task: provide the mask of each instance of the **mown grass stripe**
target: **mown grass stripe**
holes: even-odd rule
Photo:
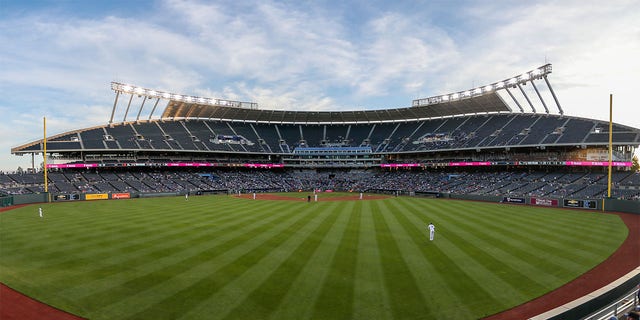
[[[222,319],[230,320],[235,319],[248,319],[267,318],[276,310],[291,287],[294,281],[330,231],[334,227],[337,222],[341,225],[337,229],[343,229],[346,221],[341,212],[348,203],[341,203],[337,205],[333,204],[327,208],[331,213],[315,229],[308,233],[304,239],[298,239],[294,250],[288,250],[291,254],[285,258],[273,272],[242,300],[237,301],[237,305]],[[317,207],[325,207],[322,204]]]
[[[581,265],[578,262],[571,260],[561,253],[555,253],[549,257],[549,250],[545,250],[545,245],[540,241],[550,241],[550,239],[534,239],[524,238],[516,231],[511,231],[511,227],[499,231],[494,225],[484,227],[491,231],[461,233],[461,235],[469,245],[484,249],[489,257],[495,257],[492,262],[494,268],[502,265],[505,270],[498,275],[511,282],[513,286],[519,287],[523,280],[532,280],[532,285],[522,288],[534,292],[544,292],[550,288],[557,286],[561,279],[558,275],[572,272]],[[478,224],[474,217],[461,217],[455,218],[455,224],[450,227],[458,230],[458,228],[469,229]],[[547,257],[549,259],[540,259],[533,265],[530,256]],[[541,274],[534,279],[530,279],[529,274]],[[519,226],[512,229],[517,230],[527,226]]]
[[[105,241],[105,237],[115,237],[128,238],[138,234],[141,230],[151,229],[155,231],[157,227],[166,225],[166,221],[174,221],[184,217],[184,213],[177,213],[165,214],[166,210],[162,211],[146,212],[142,215],[130,216],[129,211],[121,211],[114,215],[108,217],[104,217],[101,210],[106,210],[97,207],[95,212],[91,213],[92,217],[88,222],[77,222],[76,219],[70,220],[63,228],[59,228],[50,220],[42,221],[42,224],[47,226],[47,229],[38,233],[56,239],[55,241],[38,241],[38,238],[30,239],[24,245],[19,247],[23,250],[41,250],[52,246],[59,247],[67,247],[72,250],[81,251],[88,246],[94,246],[91,241]],[[87,216],[87,214],[78,213],[77,217]],[[55,256],[62,256],[55,252],[50,253]],[[222,212],[216,215],[218,216],[222,215]],[[215,213],[212,217],[216,217]]]
[[[63,245],[55,245],[56,250],[53,251],[49,250],[43,252],[42,261],[44,265],[38,266],[34,266],[38,269],[46,268],[48,269],[59,270],[63,273],[67,273],[67,268],[73,265],[77,265],[90,264],[91,262],[112,261],[112,254],[120,254],[126,251],[125,255],[134,251],[136,247],[136,240],[144,239],[147,236],[152,236],[156,238],[162,238],[174,234],[178,235],[181,228],[176,227],[170,222],[174,219],[168,219],[157,213],[154,215],[148,215],[147,218],[151,223],[141,222],[142,227],[134,234],[123,234],[119,232],[103,235],[96,235],[93,241],[75,242],[70,240]],[[189,219],[190,223],[182,223],[182,230],[190,229],[191,233],[198,231],[205,231],[207,225],[227,220],[232,222],[238,218],[227,215],[218,215],[210,218],[207,214],[191,216],[199,218],[196,220]],[[155,245],[162,245],[166,241],[152,241],[153,237],[148,243],[138,241],[138,247],[143,246],[152,247]],[[207,221],[200,228],[191,226],[201,224],[202,221]],[[29,273],[38,271],[26,269],[25,272]],[[96,247],[96,250],[84,250],[91,247]],[[186,220],[183,215],[181,221]],[[82,244],[80,247],[73,244]],[[90,231],[88,236],[93,236]],[[156,216],[162,216],[158,220]],[[51,275],[55,279],[55,273]]]
[[[353,217],[351,211],[360,211],[361,206],[355,206],[351,202],[349,205],[340,209],[339,218],[327,234],[290,287],[284,298],[269,318],[274,320],[285,319],[310,319],[318,296],[320,292],[317,288],[322,288],[331,269],[331,264],[335,257],[338,246],[342,241],[345,232],[354,232],[348,229],[348,224],[347,220]]]
[[[527,227],[518,230],[522,235],[531,238],[537,237],[542,238],[557,238],[562,242],[572,242],[573,252],[580,251],[578,256],[591,254],[592,249],[600,246],[607,247],[598,241],[583,241],[579,239],[588,240],[584,237],[607,237],[611,235],[605,226],[615,229],[620,223],[614,220],[620,219],[615,216],[592,212],[577,212],[559,209],[545,208],[548,210],[538,210],[534,207],[480,203],[475,203],[472,208],[479,209],[483,218],[501,219],[506,224],[514,224]],[[589,230],[590,232],[571,234],[566,230]],[[597,230],[593,230],[593,219],[597,219],[600,226]],[[466,202],[460,201],[454,201],[453,207],[461,207]]]
[[[456,212],[460,213],[469,212],[473,214],[468,216],[468,219],[475,219],[475,222],[481,225],[495,233],[502,233],[505,238],[516,240],[520,239],[523,243],[532,243],[532,239],[545,240],[535,242],[537,249],[543,252],[561,252],[561,257],[570,264],[580,263],[584,263],[586,258],[593,256],[594,252],[569,249],[565,244],[559,241],[552,241],[559,237],[564,238],[567,229],[556,232],[548,231],[549,228],[539,227],[544,230],[538,230],[529,223],[525,224],[520,224],[516,223],[514,217],[519,216],[515,211],[499,223],[495,223],[496,219],[491,217],[497,215],[496,212],[501,212],[493,207],[480,206],[475,208],[466,208]],[[553,225],[549,222],[541,225]],[[448,207],[442,207],[446,210]],[[499,207],[497,204],[493,206]]]
[[[244,236],[245,233],[258,226],[271,221],[286,214],[275,214],[268,212],[238,218],[228,215],[217,221],[221,224],[214,228],[207,226],[191,229],[186,226],[169,234],[162,234],[155,238],[147,238],[137,239],[134,249],[114,255],[107,263],[101,264],[87,275],[88,278],[95,278],[95,274],[101,274],[97,281],[91,281],[79,278],[80,282],[69,279],[70,284],[66,290],[72,296],[78,299],[91,292],[120,285],[127,277],[122,274],[137,268],[143,268],[151,262],[156,266],[162,265],[162,259],[178,259],[180,254],[185,254],[192,250],[197,249],[197,245],[207,239],[207,242],[216,241],[222,242],[233,237]],[[149,242],[157,242],[154,246]]]
[[[422,252],[426,259],[432,259],[439,262],[433,265],[437,271],[436,276],[441,276],[443,280],[453,291],[461,295],[459,299],[465,302],[471,310],[481,306],[484,310],[488,306],[499,307],[503,304],[502,299],[509,296],[502,292],[484,287],[490,284],[501,283],[490,271],[471,261],[469,257],[458,249],[455,243],[448,241],[447,237],[441,234],[440,228],[436,227],[436,239],[428,244]],[[398,220],[414,238],[427,238],[426,226],[429,222],[433,222],[437,225],[446,224],[447,215],[432,209],[427,213],[408,210],[411,216],[402,214],[397,215]]]
[[[205,277],[214,266],[217,257],[226,254],[231,250],[238,248],[240,253],[236,255],[242,255],[257,245],[262,246],[267,245],[256,241],[272,236],[272,230],[283,230],[294,225],[303,224],[309,218],[307,213],[300,215],[292,215],[293,208],[280,214],[274,214],[274,218],[250,225],[247,229],[240,229],[226,235],[226,239],[204,239],[199,243],[180,248],[174,254],[153,262],[144,268],[144,273],[131,272],[124,278],[126,281],[106,290],[94,293],[81,300],[92,310],[101,310],[105,308],[109,309],[111,305],[121,302],[122,298],[129,296],[133,302],[132,296],[138,296],[144,292],[149,292],[148,295],[140,297],[144,304],[148,304],[160,294],[158,287],[165,284],[169,290],[165,294],[170,296],[181,287],[171,282],[174,277],[182,275],[193,275],[185,285],[189,286],[199,278]],[[249,248],[241,247],[245,242],[250,242]]]
[[[412,275],[407,265],[389,228],[385,218],[385,214],[375,202],[372,206],[374,226],[379,250],[385,285],[388,290],[394,319],[418,319],[423,318],[431,312],[425,303],[425,299],[416,284],[416,280]]]
[[[261,260],[270,254],[277,254],[276,248],[296,234],[305,234],[301,231],[314,227],[327,217],[311,214],[312,209],[303,210],[303,214],[291,216],[297,218],[289,223],[278,223],[265,230],[259,236],[253,235],[247,235],[243,242],[249,241],[250,243],[243,246],[239,243],[230,243],[209,254],[209,257],[197,264],[207,264],[206,271],[195,273],[195,277],[186,271],[178,272],[171,271],[172,278],[166,285],[167,290],[161,298],[156,295],[150,296],[136,296],[144,302],[136,304],[147,306],[134,314],[129,315],[126,319],[154,318],[177,318],[199,305],[205,300],[214,295],[228,284],[239,278]],[[216,314],[220,314],[230,306],[224,305],[216,309]],[[223,257],[228,256],[228,260],[214,259],[210,255]],[[260,268],[259,273],[264,274],[264,270]],[[191,270],[195,264],[189,263]],[[298,206],[292,206],[292,209],[301,208]],[[221,302],[221,297],[214,302]]]
[[[485,228],[490,228],[492,235],[499,235],[505,239],[510,239],[503,242],[506,247],[518,244],[523,248],[520,257],[531,254],[541,257],[549,256],[549,252],[555,252],[554,256],[544,260],[544,262],[550,265],[546,271],[556,274],[564,274],[574,272],[576,268],[579,268],[584,265],[593,263],[593,258],[601,255],[591,250],[587,252],[579,249],[575,249],[574,241],[569,241],[562,237],[558,237],[559,234],[566,234],[566,230],[558,233],[551,233],[547,232],[543,233],[533,232],[537,235],[532,235],[531,228],[529,224],[525,221],[521,224],[516,223],[513,218],[497,223],[492,223],[490,218],[494,211],[491,214],[485,211],[486,207],[478,207],[481,209],[474,209],[462,211],[463,215],[466,212],[471,213],[466,216],[464,220],[473,221],[474,225],[479,224],[485,224]],[[518,212],[512,212],[509,217],[520,216]],[[592,238],[591,241],[600,241],[600,238]],[[547,221],[546,226],[554,223],[551,221]]]
[[[363,209],[360,221],[360,226],[359,241],[357,249],[357,261],[354,282],[354,294],[353,319],[393,319],[391,307],[391,299],[384,280],[384,272],[381,262],[382,259],[379,245],[375,232],[371,202],[367,202],[363,204]]]
[[[446,230],[446,236],[452,243],[456,243],[458,248],[489,270],[505,269],[501,272],[495,274],[507,283],[520,294],[533,290],[544,291],[552,285],[558,285],[559,278],[548,273],[546,269],[531,264],[530,256],[539,253],[535,248],[527,248],[530,242],[519,242],[516,237],[502,237],[496,232],[492,222],[487,224],[485,219],[476,220],[477,214],[471,210],[448,215],[446,224],[441,223],[439,226],[441,230]],[[522,281],[533,280],[533,285],[525,287],[521,286]],[[540,272],[540,276],[530,280],[530,274],[536,274]],[[554,264],[554,269],[562,266]],[[410,203],[411,208],[415,208],[414,204]],[[409,211],[415,212],[415,209],[409,209]]]
[[[322,286],[314,306],[311,319],[351,319],[353,310],[354,298],[354,277],[356,270],[356,263],[360,226],[360,217],[362,209],[362,202],[354,202],[351,210],[342,214],[349,217],[346,225],[345,232],[339,237],[335,239],[338,243],[338,246],[329,269],[329,273]]]
[[[449,314],[454,315],[458,313],[465,314],[469,312],[463,299],[457,294],[450,291],[442,276],[434,267],[430,251],[435,244],[428,241],[428,236],[420,232],[421,222],[417,225],[408,221],[405,215],[407,209],[402,202],[390,201],[381,204],[390,214],[384,216],[392,236],[395,240],[411,274],[416,280],[416,284],[424,299],[424,304],[430,312],[422,316],[427,319],[434,319]],[[455,310],[451,310],[451,305],[456,305]]]

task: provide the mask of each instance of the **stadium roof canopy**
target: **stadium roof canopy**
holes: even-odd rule
[[[354,111],[301,111],[267,110],[183,102],[170,100],[161,117],[166,119],[191,118],[252,121],[272,123],[312,123],[375,122],[403,121],[468,114],[495,112],[511,112],[511,108],[506,104],[498,94],[492,93],[476,97],[454,101],[422,106],[389,109]]]
[[[553,96],[560,113],[563,112],[547,79],[547,74],[551,73],[551,65],[547,64],[541,67],[508,79],[468,90],[432,97],[413,100],[410,107],[387,109],[351,111],[296,111],[259,109],[257,103],[198,97],[160,91],[112,81],[112,88],[116,93],[112,114],[109,123],[113,123],[113,118],[117,108],[120,95],[129,95],[123,122],[127,119],[134,97],[142,98],[135,121],[139,120],[146,102],[154,103],[149,117],[150,121],[160,101],[168,101],[159,119],[187,119],[191,118],[220,120],[249,121],[272,123],[355,123],[407,121],[451,116],[514,111],[497,92],[502,90],[506,91],[523,113],[524,109],[509,89],[519,89],[534,112],[536,112],[530,99],[520,85],[531,83],[545,108],[546,113],[550,113],[533,80],[544,79]]]

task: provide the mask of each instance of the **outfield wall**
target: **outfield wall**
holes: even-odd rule
[[[489,202],[528,205],[547,207],[559,207],[573,209],[584,209],[598,211],[602,211],[603,205],[606,211],[640,214],[640,201],[612,199],[583,199],[561,198],[517,197],[492,196],[468,194],[456,194],[433,192],[415,192],[417,196]],[[168,193],[117,193],[83,194],[55,195],[50,199],[53,202],[87,200],[97,200],[160,197],[184,195],[184,193],[166,192]],[[47,202],[48,195],[45,192],[40,194],[9,195],[11,196],[0,197],[0,207],[24,204]],[[226,193],[230,190],[209,190],[206,192],[195,192],[194,194],[205,194]],[[380,190],[375,190],[375,193],[388,193],[393,194],[398,191]],[[279,190],[260,190],[260,192],[276,192]]]
[[[529,205],[547,207],[557,207],[573,209],[582,209],[598,211],[602,211],[604,206],[606,211],[629,213],[640,214],[640,201],[612,199],[585,199],[563,198],[548,198],[526,197],[515,197],[491,196],[468,194],[454,194],[442,193],[435,197],[440,198],[492,202],[500,203]],[[417,195],[433,197],[432,193],[416,193]]]

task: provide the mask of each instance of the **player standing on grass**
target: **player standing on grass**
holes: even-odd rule
[[[43,218],[43,212],[41,207],[40,206],[38,210],[39,212],[39,217],[42,218]]]
[[[430,222],[428,226],[429,234],[430,241],[433,241],[434,239],[435,230],[435,226]]]

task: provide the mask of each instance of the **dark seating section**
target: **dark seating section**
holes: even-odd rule
[[[210,140],[214,139],[214,134],[204,121],[184,121],[185,128],[191,133],[190,138],[196,146],[197,150],[214,150],[215,147],[209,148]]]
[[[260,139],[257,135],[251,124],[238,122],[236,123],[231,123],[230,126],[234,132],[237,136],[241,137],[241,141],[245,141],[243,145],[246,150],[250,152],[257,152],[261,153],[268,152],[268,149],[263,148],[263,146],[259,141]]]
[[[260,142],[265,150],[272,153],[277,153],[281,152],[280,147],[280,138],[274,124],[268,124],[256,123],[251,125],[257,133]]]
[[[494,136],[495,137],[483,145],[488,146],[494,146],[517,145],[525,137],[524,132],[526,132],[525,129],[530,127],[532,123],[536,120],[537,116],[512,116],[506,125],[496,132]]]
[[[395,130],[392,135],[385,150],[389,152],[394,152],[401,151],[406,144],[410,143],[414,133],[424,122],[413,121],[413,122],[400,123]]]
[[[394,131],[399,125],[399,123],[378,123],[374,124],[374,128],[369,137],[370,145],[375,152],[385,152]]]
[[[137,123],[132,124],[133,128],[137,133],[137,138],[138,142],[142,148],[147,149],[166,150],[171,148],[167,141],[167,137],[162,131],[158,125],[156,121],[153,122]]]
[[[142,149],[137,143],[137,139],[136,134],[130,124],[121,124],[119,125],[115,125],[112,127],[104,127],[107,134],[114,138],[118,143],[122,149]]]
[[[200,148],[195,144],[191,135],[184,126],[182,121],[164,121],[159,123],[160,126],[165,135],[167,142],[173,149],[182,150],[200,150]]]
[[[108,148],[113,149],[117,149],[117,144],[106,145],[105,142],[107,140],[105,136],[106,134],[104,128],[96,128],[81,132],[80,135],[83,145],[85,149],[99,149],[97,150]],[[111,143],[112,142],[116,143],[108,137]],[[115,148],[112,147],[115,146]]]
[[[344,144],[350,127],[350,125],[342,125],[329,125],[325,126],[326,132],[325,138],[328,144],[335,145],[355,146],[349,143]]]
[[[554,115],[501,113],[474,115],[400,122],[315,124],[299,123],[254,123],[239,121],[201,120],[158,120],[116,124],[58,136],[47,142],[50,150],[102,150],[109,149],[175,151],[206,151],[240,153],[290,153],[298,146],[312,147],[333,146],[371,146],[373,151],[378,153],[415,152],[438,150],[475,149],[517,146],[564,145],[597,143],[605,145],[608,141],[608,125],[602,121]],[[613,125],[613,136],[615,141],[640,142],[640,133],[636,129],[619,125]],[[24,150],[39,150],[41,145],[37,143],[24,148]]]
[[[557,140],[557,143],[582,143],[590,131],[594,128],[595,124],[592,120],[580,119],[576,118],[572,118],[565,124],[562,136]]]
[[[309,190],[315,188],[338,190],[370,191],[375,190],[414,192],[436,191],[450,193],[521,197],[562,197],[578,199],[600,199],[607,195],[606,174],[598,172],[569,172],[489,171],[484,172],[466,171],[443,171],[413,170],[387,171],[379,169],[337,170],[259,170],[219,168],[206,169],[162,170],[142,169],[138,171],[117,170],[52,172],[49,179],[51,186],[50,191],[55,194],[106,192],[138,192],[142,193],[165,192],[191,192],[211,190],[224,190],[233,192]],[[17,194],[43,192],[42,174],[0,174],[0,192],[7,194]],[[612,195],[627,199],[640,200],[640,173],[617,172],[612,175]]]
[[[538,118],[530,128],[525,128],[527,136],[520,142],[520,145],[538,145],[542,143],[546,136],[552,133],[562,126],[566,121],[566,119],[561,117],[542,116],[538,116]],[[557,135],[553,138],[557,139]]]
[[[307,125],[302,127],[302,137],[306,142],[308,146],[320,146],[326,143],[324,135],[325,125]]]
[[[299,146],[301,142],[302,138],[300,130],[300,125],[284,124],[276,125],[280,138],[285,141],[283,142],[287,145],[292,149]]]
[[[507,123],[511,120],[513,116],[508,116],[494,115],[496,116],[491,116],[480,126],[474,130],[474,137],[468,140],[464,147],[480,147],[489,145],[490,143],[495,137],[500,129]]]
[[[350,146],[365,146],[369,145],[369,137],[371,133],[372,129],[372,125],[362,124],[351,124],[347,136],[348,141]]]

